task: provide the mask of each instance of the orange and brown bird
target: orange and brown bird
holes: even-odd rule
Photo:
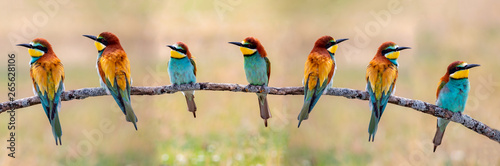
[[[42,105],[52,127],[52,131],[57,145],[62,145],[61,139],[62,131],[58,113],[59,113],[61,105],[61,94],[64,90],[64,78],[65,78],[63,65],[54,52],[50,43],[46,40],[42,38],[37,38],[28,44],[18,44],[18,46],[28,47],[31,58],[30,67],[30,73],[33,83],[33,90],[35,95],[39,97]]]
[[[304,103],[301,111],[298,117],[299,122],[297,127],[300,127],[302,121],[308,119],[309,114],[327,87],[331,87],[333,78],[335,73],[336,66],[335,61],[335,53],[338,47],[338,44],[349,39],[342,39],[336,40],[330,36],[323,36],[316,41],[312,50],[309,55],[305,64],[304,73]]]
[[[138,129],[136,123],[138,120],[132,108],[130,99],[131,85],[130,63],[124,50],[121,45],[117,36],[110,32],[103,32],[97,36],[87,35],[82,35],[93,40],[98,52],[97,65],[97,69],[101,86],[107,90],[107,92],[111,94],[125,115],[128,122],[132,122],[136,130]]]
[[[398,75],[398,65],[397,59],[399,56],[401,50],[410,49],[409,47],[400,47],[393,42],[384,42],[378,49],[376,54],[367,67],[366,76],[367,85],[366,88],[369,94],[369,101],[370,108],[372,112],[368,130],[369,134],[369,141],[374,141],[374,137],[377,130],[378,124],[387,104],[389,97],[394,93],[395,85]]]

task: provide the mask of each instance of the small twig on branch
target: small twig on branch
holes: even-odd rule
[[[151,87],[131,87],[131,95],[158,95],[174,93],[179,91],[190,90],[222,91],[243,92],[248,92],[252,93],[259,92],[266,92],[272,95],[303,95],[303,87],[274,87],[248,86],[236,84],[218,83],[194,83],[196,84],[174,85]],[[441,108],[435,105],[418,100],[414,100],[396,96],[391,96],[389,99],[389,103],[405,107],[411,108],[430,115],[447,119],[460,124],[499,143],[500,143],[500,131],[492,128],[464,114],[452,112]],[[81,89],[73,90],[63,92],[61,97],[62,101],[67,101],[75,99],[84,99],[88,97],[101,96],[108,95],[103,88],[85,88]],[[352,99],[368,100],[368,93],[364,91],[345,88],[329,88],[325,95],[341,96]],[[0,103],[1,113],[2,113],[8,110],[28,107],[33,105],[40,104],[39,98],[35,96],[8,102]]]

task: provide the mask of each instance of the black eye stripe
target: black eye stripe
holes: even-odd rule
[[[332,41],[330,42],[328,42],[326,46],[326,48],[328,48],[336,44],[336,42]]]
[[[41,46],[36,46],[33,48],[43,51],[45,53],[49,50],[45,47]]]
[[[100,43],[101,43],[106,46],[108,44],[106,40],[103,38],[99,38],[96,40]]]
[[[256,49],[256,46],[252,44],[245,44],[244,46],[251,49]]]
[[[457,67],[459,66],[455,67],[451,69],[450,69],[449,73],[452,74],[458,71],[463,70],[466,68],[464,67]]]
[[[384,49],[386,50],[382,50],[382,54],[384,55],[388,53],[396,51],[396,49]]]
[[[182,49],[178,49],[176,50],[182,53],[185,54],[187,53],[186,50],[185,50],[181,48]]]
[[[186,53],[188,52],[182,48],[172,48],[173,50],[187,55]]]

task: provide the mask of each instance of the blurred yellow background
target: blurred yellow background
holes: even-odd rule
[[[28,43],[36,37],[46,38],[52,45],[56,54],[64,64],[66,76],[66,90],[99,86],[95,67],[97,52],[92,41],[80,35],[97,35],[106,30],[117,35],[130,59],[134,86],[156,86],[169,84],[167,65],[170,49],[164,46],[181,40],[188,45],[198,64],[197,82],[233,83],[247,84],[243,69],[243,58],[238,48],[226,42],[240,41],[249,36],[257,37],[265,47],[272,65],[270,87],[301,86],[304,62],[316,39],[324,35],[351,39],[340,44],[336,54],[337,70],[332,86],[365,90],[365,68],[382,42],[393,41],[402,46],[408,46],[413,48],[400,54],[399,78],[395,95],[434,103],[438,80],[452,61],[459,60],[482,65],[470,71],[471,91],[465,113],[494,128],[500,128],[498,106],[500,97],[499,52],[500,36],[499,1],[423,1],[409,0],[359,1],[337,0],[305,1],[289,0],[267,1],[220,0],[202,1],[189,0],[179,1],[169,0],[119,1],[22,0],[0,2],[2,19],[0,47],[2,58],[0,74],[5,76],[0,85],[6,86],[7,53],[17,54],[17,99],[33,96],[28,62],[30,58],[26,49],[13,46],[20,43]],[[7,156],[7,127],[0,127],[0,165],[284,165],[500,165],[499,144],[456,123],[449,125],[441,146],[432,154],[436,118],[410,109],[389,104],[380,123],[375,142],[369,144],[367,131],[370,113],[367,102],[332,96],[323,96],[306,122],[298,130],[296,119],[302,105],[303,96],[268,96],[272,116],[266,129],[259,117],[256,94],[247,93],[197,91],[195,99],[198,107],[196,120],[187,110],[184,97],[179,93],[156,96],[132,96],[133,106],[139,120],[137,132],[127,121],[110,95],[63,102],[60,114],[63,131],[62,146],[55,146],[47,118],[40,105],[18,110],[16,120],[16,159]],[[1,126],[6,126],[10,117],[4,112],[0,117]],[[7,101],[7,87],[1,89],[0,101]]]

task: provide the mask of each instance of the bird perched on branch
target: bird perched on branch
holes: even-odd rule
[[[469,73],[469,69],[479,66],[478,64],[468,64],[462,61],[455,61],[448,66],[446,73],[440,80],[436,95],[437,96],[436,105],[440,107],[448,110],[454,112],[463,112],[464,110],[470,88],[470,84],[468,79]],[[447,125],[450,121],[442,118],[437,118],[437,127],[434,139],[433,138],[434,147],[433,152],[435,152],[436,148],[440,145]]]
[[[31,57],[30,66],[30,73],[33,83],[33,88],[34,94],[38,96],[51,125],[53,135],[55,139],[56,145],[62,145],[61,139],[62,131],[58,113],[60,111],[61,103],[61,94],[64,90],[64,70],[63,65],[59,59],[55,54],[49,42],[42,38],[37,38],[28,44],[19,44],[16,46],[22,46],[28,48]]]
[[[398,64],[397,59],[399,56],[401,50],[410,49],[410,47],[400,47],[393,42],[385,42],[379,47],[377,52],[373,59],[370,62],[367,68],[366,75],[367,84],[366,89],[369,94],[369,102],[370,108],[372,112],[368,130],[369,134],[369,141],[373,142],[378,126],[378,124],[387,104],[389,97],[394,93],[395,85],[398,75]]]
[[[244,56],[244,67],[246,75],[247,80],[250,85],[264,86],[263,87],[268,85],[271,71],[271,65],[266,52],[259,40],[253,37],[247,37],[241,42],[228,42],[240,47],[240,49]],[[271,116],[267,100],[267,93],[257,93],[260,112],[261,117],[264,121],[265,126],[267,127],[267,121]]]
[[[137,130],[136,122],[138,121],[131,105],[130,94],[132,81],[130,71],[130,63],[124,50],[121,45],[117,36],[110,32],[103,32],[97,36],[87,35],[82,35],[93,40],[98,52],[97,63],[97,69],[101,86],[107,90],[107,92],[111,94],[125,115],[128,122],[132,122],[136,130]]]
[[[197,71],[196,64],[186,44],[182,42],[178,42],[173,45],[167,45],[171,50],[171,57],[168,63],[168,71],[171,83],[175,85],[187,84],[196,83],[196,73]],[[194,101],[194,89],[189,91],[183,91],[184,96],[185,96],[188,108],[188,111],[192,112],[194,117],[196,118],[196,113],[195,113],[197,109],[196,105]]]
[[[316,41],[312,50],[309,55],[305,64],[304,73],[304,103],[301,111],[298,117],[299,122],[297,127],[300,127],[302,121],[308,119],[309,114],[327,87],[331,87],[336,68],[335,59],[334,55],[338,47],[338,44],[349,39],[340,39],[336,40],[330,36],[323,36]]]

